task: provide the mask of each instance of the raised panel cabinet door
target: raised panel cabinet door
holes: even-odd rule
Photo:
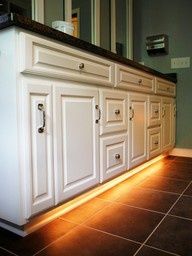
[[[60,86],[55,89],[55,107],[54,111],[55,113],[56,135],[56,146],[55,173],[56,177],[55,181],[56,197],[56,203],[58,203],[76,195],[92,187],[99,182],[99,150],[98,146],[99,134],[99,125],[96,121],[99,117],[98,108],[96,107],[98,104],[98,91],[94,89],[93,90],[84,88],[68,88],[64,86]]]
[[[101,138],[100,143],[100,172],[101,176],[100,178],[100,182],[102,182],[115,176],[121,173],[127,169],[127,134],[122,134],[124,135],[116,135],[109,137],[105,138]]]
[[[26,177],[26,182],[27,210],[26,217],[28,218],[31,216],[51,207],[54,205],[53,176],[53,153],[52,118],[52,89],[51,85],[47,85],[42,82],[35,81],[27,81],[24,85],[25,96],[24,97],[24,106],[23,104],[25,120],[24,121],[25,124],[23,134],[26,135],[26,139],[25,143],[26,147],[26,171],[25,169]]]
[[[160,154],[161,152],[161,127],[154,127],[156,128],[152,128],[148,129],[148,133],[147,137],[148,143],[147,149],[148,147],[148,159],[150,159]]]
[[[162,151],[164,151],[169,150],[172,146],[172,113],[173,99],[171,98],[162,98]]]
[[[135,94],[129,94],[129,168],[131,168],[147,160],[147,108],[147,96],[143,95]]]

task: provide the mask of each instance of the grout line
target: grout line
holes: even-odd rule
[[[161,252],[163,252],[176,256],[182,256],[178,254],[177,254],[164,250],[157,248],[153,246],[145,245],[147,247],[157,250]]]
[[[189,195],[185,194],[181,196],[185,197],[189,197],[192,198],[192,195]]]
[[[176,215],[172,214],[168,214],[168,216],[169,216],[181,219],[185,220],[192,221],[192,218],[189,218]]]
[[[143,245],[147,244],[146,243],[158,228],[164,220],[169,214],[169,213],[174,207],[179,200],[182,196],[184,193],[192,183],[192,180],[188,185],[183,191],[182,193],[175,202],[169,210],[162,219],[159,223],[154,229],[151,233],[143,243],[141,246],[136,252],[133,256],[137,256],[136,255],[143,246]]]
[[[188,179],[180,178],[173,178],[171,177],[158,174],[153,174],[151,177],[155,176],[169,179],[178,181],[191,182],[192,180],[192,178]]]
[[[133,208],[142,210],[151,212],[163,215],[167,214],[164,212],[156,211],[154,210],[141,207],[134,206],[129,204],[122,203],[122,202],[117,201],[113,203],[119,204],[125,206],[127,206]]]
[[[87,226],[85,224],[88,220],[92,218],[108,207],[112,205],[114,203],[118,203],[115,201],[107,200],[102,198],[96,197],[97,198],[101,200],[109,202],[109,205],[105,206],[101,209],[86,219],[86,220],[81,223],[80,224],[69,220],[64,218],[60,217],[58,219],[69,222],[76,225],[72,229],[62,236],[52,242],[34,254],[33,256],[37,255],[44,250],[53,244],[60,240],[65,236],[79,227],[84,227],[89,228],[96,231],[110,235],[116,237],[129,241],[136,243],[141,245],[141,246],[137,251],[141,248],[148,239],[150,237],[148,237],[146,241],[142,244],[139,242],[129,239],[123,237],[110,233],[100,230]],[[181,194],[165,191],[158,190],[146,188],[144,188],[140,187],[143,189],[153,190],[159,192],[167,193],[170,194],[179,195]],[[157,212],[152,210],[150,210],[143,208],[138,208],[144,210],[154,212],[161,214],[165,215],[163,218],[162,220],[168,215],[166,214],[161,212]],[[171,164],[170,162],[166,164],[167,166]],[[137,208],[138,207],[133,207],[135,206],[127,205],[135,208]],[[140,183],[139,183],[134,187],[139,186]],[[175,160],[171,160],[172,163]],[[124,204],[120,203],[120,204],[125,205],[127,204]],[[186,189],[187,189],[190,184],[189,184]],[[182,196],[179,196],[178,200],[179,198]],[[14,254],[12,255],[16,255],[16,256],[18,255]],[[163,221],[161,221],[159,224],[162,222]],[[177,199],[176,203],[178,201]],[[175,205],[174,203],[173,207]],[[154,232],[156,230],[155,228]],[[134,256],[136,254],[132,255]],[[175,254],[174,254],[172,255],[177,255]],[[185,191],[184,189],[184,191],[183,194]],[[156,227],[157,228],[159,225]],[[151,234],[152,235],[153,231]],[[2,249],[4,249],[3,247]],[[161,251],[163,251],[162,249]]]
[[[180,196],[182,194],[180,193],[172,192],[168,191],[155,189],[151,188],[143,187],[139,187],[137,188],[147,189],[145,190],[150,190],[154,191],[159,192],[170,194],[176,195]]]
[[[6,252],[10,253],[11,255],[18,256],[18,255],[0,246],[0,250],[1,249]]]
[[[166,179],[180,181],[186,182],[190,183],[191,182],[191,178],[190,180],[186,180],[177,178],[170,177],[161,175],[159,175],[156,173],[153,174],[149,176],[149,178],[153,177],[151,178],[156,177],[160,177]]]
[[[52,242],[50,243],[46,246],[41,249],[34,254],[32,255],[34,256],[38,255],[38,254],[53,244],[58,241],[62,239],[63,237],[71,232],[79,226],[80,225],[77,225],[75,226],[69,231],[65,234],[58,238]],[[75,223],[70,222],[70,223],[75,224]]]
[[[98,229],[88,226],[85,225],[85,224],[81,224],[79,225],[85,228],[89,229],[102,233],[115,237],[128,241],[141,245],[143,243],[134,240],[123,237],[122,236],[107,232],[107,231],[102,230]]]
[[[67,235],[76,229],[84,223],[90,218],[97,214],[98,213],[111,205],[111,203],[108,203],[110,204],[106,206],[94,214],[90,217],[87,218],[85,222],[84,220],[81,224],[73,222],[74,221],[70,221],[66,219],[59,217],[60,220],[69,222],[76,225],[76,226],[72,228],[72,229],[62,236],[52,242],[37,252],[32,256],[34,256],[38,255],[41,252],[53,244],[62,239]]]

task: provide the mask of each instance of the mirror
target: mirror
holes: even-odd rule
[[[44,0],[44,24],[48,26],[52,27],[52,22],[55,21],[61,20],[62,21],[64,20],[65,10],[64,11],[65,4],[64,0],[59,0],[55,1],[51,0]]]
[[[85,41],[98,45],[107,50],[112,51],[122,56],[130,58],[132,57],[132,28],[131,30],[132,23],[131,19],[132,5],[132,0],[54,0],[0,0],[0,14],[8,12],[15,12],[31,18],[48,26],[52,27],[52,21],[68,21],[73,23],[74,27],[73,35]]]
[[[0,0],[0,15],[4,14],[5,13],[11,12],[20,14],[24,16],[30,17],[31,19],[32,15],[32,1],[30,0]]]
[[[91,15],[91,0],[72,0],[72,21],[75,29],[74,30],[74,36],[76,36],[76,35],[81,39],[83,40],[91,43],[92,42],[91,31],[92,18]]]

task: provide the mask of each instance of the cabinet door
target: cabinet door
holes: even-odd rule
[[[55,92],[55,108],[54,112],[55,116],[56,134],[56,156],[55,163],[56,177],[55,181],[56,197],[56,204],[79,193],[99,183],[99,169],[98,165],[99,153],[98,142],[99,138],[98,129],[98,123],[95,122],[98,117],[98,111],[96,107],[98,103],[98,91],[93,89],[93,90],[82,88],[68,88],[64,86],[56,87]]]
[[[172,146],[172,107],[173,99],[169,98],[162,98],[162,151],[164,151],[169,150]]]
[[[146,160],[147,160],[147,146],[146,142],[147,136],[147,96],[143,95],[134,94],[130,94],[129,97],[129,166],[130,168],[137,165]]]
[[[35,81],[27,81],[24,85],[25,96],[24,97],[25,102],[24,107],[24,117],[25,115],[24,123],[25,125],[23,133],[26,138],[25,144],[26,150],[26,182],[27,210],[26,217],[28,218],[33,215],[42,211],[54,205],[53,180],[53,156],[52,133],[52,87],[41,82]]]

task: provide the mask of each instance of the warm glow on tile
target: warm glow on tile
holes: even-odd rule
[[[122,183],[122,190],[125,186],[127,188],[125,189],[130,189],[145,179],[149,176],[153,174],[157,171],[163,166],[163,161],[159,161],[165,157],[161,155],[157,157],[123,174],[118,177],[111,180],[104,184],[102,184],[88,192],[87,192],[82,195],[78,196],[70,201],[45,214],[41,216],[37,217],[30,221],[30,224],[26,226],[27,233],[30,233],[34,231],[49,222],[74,209],[90,200],[106,191],[122,182],[126,183],[124,187]],[[152,164],[156,164],[152,166],[151,167]]]

